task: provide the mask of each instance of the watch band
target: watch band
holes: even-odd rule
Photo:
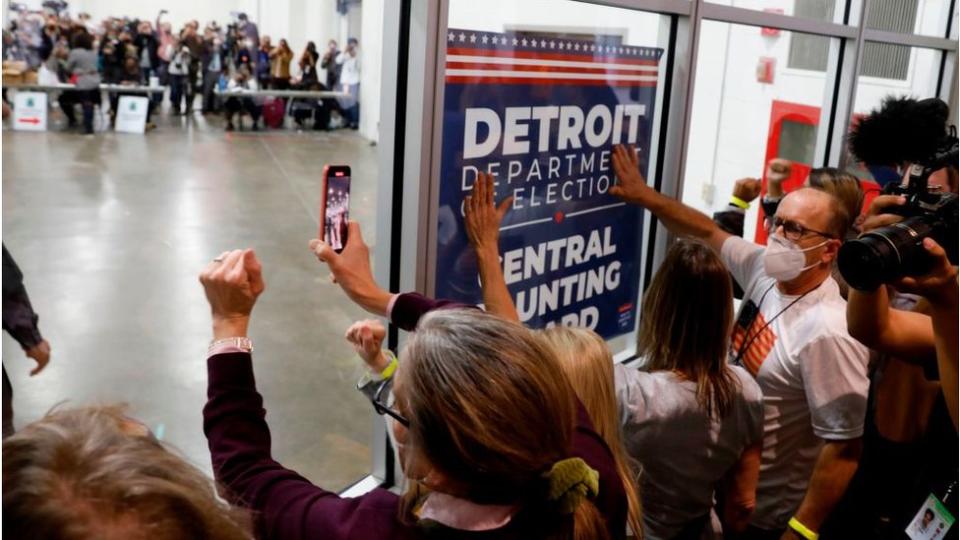
[[[253,353],[253,345],[251,340],[247,337],[231,337],[212,341],[208,348],[208,357],[219,351],[227,352],[226,349],[230,349],[230,352],[238,352]]]

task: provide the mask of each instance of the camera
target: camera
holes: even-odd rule
[[[849,285],[859,290],[869,291],[903,277],[921,275],[930,270],[932,262],[922,245],[924,238],[931,237],[944,248],[951,263],[958,264],[958,194],[930,190],[928,183],[930,174],[947,167],[956,169],[958,157],[958,141],[955,127],[946,128],[947,105],[939,100],[886,100],[883,109],[870,117],[887,115],[882,122],[869,124],[866,118],[853,138],[863,134],[865,128],[883,127],[886,133],[869,133],[850,146],[857,153],[857,143],[881,138],[910,140],[911,129],[921,125],[924,131],[911,140],[926,140],[932,143],[925,152],[918,148],[901,148],[899,152],[892,150],[885,151],[886,158],[898,162],[911,162],[907,184],[889,184],[882,193],[906,197],[906,203],[888,212],[905,217],[903,221],[864,233],[858,239],[847,241],[838,252],[838,266],[841,274]],[[862,154],[871,154],[876,149],[863,149]],[[897,101],[893,107],[887,107],[892,101]]]

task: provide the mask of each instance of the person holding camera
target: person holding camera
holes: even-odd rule
[[[957,269],[950,261],[945,250],[932,237],[921,238],[907,265],[926,258],[926,272],[918,276],[900,278],[890,285],[881,285],[872,290],[850,288],[847,317],[851,335],[878,353],[871,375],[870,405],[866,424],[863,462],[839,510],[826,528],[832,537],[842,538],[866,530],[878,538],[898,538],[930,495],[947,500],[957,476],[956,457],[958,453],[957,422],[957,344],[958,296]],[[893,194],[877,196],[862,226],[865,236],[903,222],[902,209],[908,198]],[[955,499],[948,502],[948,508],[956,515],[957,507]]]
[[[185,115],[192,115],[198,84],[198,79],[201,67],[201,59],[203,55],[203,43],[198,33],[199,23],[195,20],[190,20],[185,26],[180,35],[180,45],[188,49],[189,53],[187,57],[186,76],[184,82],[184,93],[186,101],[185,108]]]
[[[840,202],[830,194],[806,187],[785,195],[774,218],[774,230],[766,249],[725,232],[707,216],[650,188],[640,173],[636,151],[616,145],[612,160],[619,182],[609,193],[648,209],[674,233],[701,239],[718,253],[746,294],[735,322],[730,354],[731,361],[746,368],[757,380],[764,395],[764,437],[755,513],[745,534],[747,538],[809,538],[815,534],[843,494],[859,463],[867,394],[867,350],[846,332],[845,306],[830,272],[850,220]]]
[[[211,114],[217,112],[218,106],[215,90],[222,74],[226,72],[225,52],[222,39],[217,31],[211,27],[207,27],[204,32],[203,49],[203,55],[201,59],[202,71],[202,114]]]

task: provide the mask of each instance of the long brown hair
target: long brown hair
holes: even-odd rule
[[[620,427],[613,367],[613,357],[604,340],[590,329],[557,326],[541,332],[543,336],[553,349],[574,390],[590,417],[596,431],[604,440],[612,452],[618,473],[626,492],[628,507],[628,524],[638,538],[643,536],[641,503],[636,479],[638,466],[629,457],[623,446]]]
[[[570,456],[576,420],[575,394],[547,343],[523,327],[477,310],[437,310],[423,317],[401,355],[401,368],[396,375],[395,390],[399,405],[409,418],[408,444],[424,456],[430,465],[462,490],[458,495],[481,504],[518,504],[531,533],[544,539],[600,539],[608,537],[605,522],[590,499],[583,500],[573,514],[560,514],[546,499],[546,485],[542,477],[555,463]],[[422,492],[415,482],[401,504],[401,519],[412,522],[417,504],[422,501]]]
[[[140,538],[161,539],[200,538],[212,540],[243,540],[252,538],[249,516],[245,511],[231,507],[217,498],[213,481],[196,468],[154,439],[146,428],[125,416],[120,406],[54,410],[42,419],[29,425],[3,442],[3,502],[4,532],[15,538],[60,538],[66,540],[94,538]]]
[[[733,317],[731,278],[722,261],[707,245],[697,241],[679,240],[671,247],[644,297],[638,340],[638,354],[646,358],[649,371],[672,370],[695,382],[697,399],[703,410],[714,419],[722,418],[730,408],[739,384],[727,365],[727,355]]]

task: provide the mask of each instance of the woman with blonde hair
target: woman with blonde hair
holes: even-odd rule
[[[603,339],[593,331],[582,328],[556,326],[539,333],[553,349],[563,369],[590,418],[596,431],[604,440],[612,452],[618,474],[626,491],[628,506],[627,522],[635,537],[641,537],[643,532],[641,502],[636,480],[638,473],[636,462],[626,454],[622,441],[616,392],[614,384],[614,361],[609,349]]]

